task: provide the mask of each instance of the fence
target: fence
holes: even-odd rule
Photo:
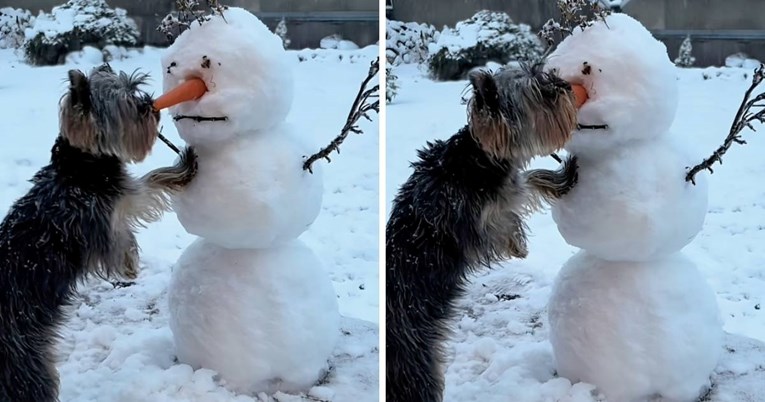
[[[667,45],[671,58],[675,59],[681,42],[689,34],[693,44],[693,52],[697,65],[722,65],[727,55],[742,52],[765,62],[765,0],[632,0],[625,7],[623,11],[639,20]],[[405,21],[427,22],[440,28],[444,25],[453,25],[456,21],[468,18],[478,10],[485,9],[507,12],[514,20],[526,23],[538,30],[549,18],[557,16],[556,2],[552,0],[388,0],[387,14],[389,18]]]
[[[272,30],[283,17],[286,21],[292,48],[318,47],[321,39],[328,35],[339,34],[363,47],[378,42],[378,0],[223,0],[223,4],[245,8],[257,15]],[[109,5],[126,9],[129,16],[135,20],[138,25],[145,43],[149,45],[160,46],[168,45],[166,37],[155,29],[163,17],[173,9],[175,0],[107,0]],[[53,6],[64,3],[66,0],[0,0],[0,7],[8,6],[29,9],[35,14],[40,10],[49,11]]]

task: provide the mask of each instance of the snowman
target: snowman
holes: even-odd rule
[[[172,97],[170,112],[181,137],[198,152],[199,170],[195,180],[172,201],[179,220],[188,232],[199,237],[184,251],[173,270],[168,292],[171,327],[179,361],[195,367],[216,370],[225,386],[234,391],[246,394],[306,391],[327,372],[329,359],[338,341],[340,321],[337,300],[330,278],[313,252],[297,238],[308,229],[320,211],[323,188],[319,167],[312,174],[302,169],[302,158],[310,152],[285,120],[293,99],[292,66],[279,38],[252,14],[242,8],[229,8],[200,24],[197,20],[167,49],[162,58],[164,98]]]
[[[722,353],[723,333],[715,294],[693,263],[680,251],[696,237],[703,225],[707,207],[707,185],[700,177],[695,186],[685,181],[686,167],[693,164],[678,142],[693,140],[670,130],[678,105],[678,91],[675,68],[668,58],[666,47],[649,33],[639,22],[624,14],[613,14],[583,30],[578,28],[549,56],[548,68],[556,70],[566,81],[585,87],[588,98],[577,113],[580,126],[565,148],[579,159],[579,181],[573,190],[552,207],[552,216],[567,243],[582,249],[565,264],[555,280],[549,306],[550,337],[559,375],[574,382],[581,381],[596,385],[611,402],[637,402],[660,396],[664,401],[685,402],[695,401],[710,386],[710,377]]]

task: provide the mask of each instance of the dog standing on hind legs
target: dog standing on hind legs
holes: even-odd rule
[[[575,98],[570,85],[554,75],[543,72],[541,65],[502,70],[495,74],[480,72],[471,74],[472,97],[468,104],[468,124],[448,140],[431,143],[418,153],[419,160],[413,164],[414,172],[397,194],[386,229],[386,347],[387,361],[386,386],[387,402],[439,402],[443,400],[442,346],[447,337],[456,302],[465,292],[469,274],[479,267],[511,257],[524,258],[527,254],[524,217],[542,205],[543,200],[550,202],[568,192],[576,182],[576,160],[568,159],[560,171],[523,170],[532,158],[549,154],[562,147],[576,127]]]
[[[159,114],[153,110],[152,97],[138,88],[146,81],[147,75],[116,73],[106,64],[95,69],[87,76],[76,70],[69,71],[70,90],[62,97],[60,105],[60,133],[52,149],[50,164],[38,171],[32,180],[32,189],[14,204],[0,226],[0,402],[58,402],[58,374],[55,367],[55,343],[59,328],[65,319],[65,307],[74,299],[77,283],[90,276],[136,278],[138,271],[138,248],[134,233],[138,227],[158,219],[169,207],[169,196],[192,180],[197,170],[196,155],[191,148],[185,149],[175,166],[157,169],[136,180],[127,171],[126,164],[142,161],[150,152],[158,133]]]

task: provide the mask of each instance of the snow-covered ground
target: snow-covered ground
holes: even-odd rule
[[[301,237],[315,252],[331,275],[344,319],[342,324],[344,336],[335,354],[333,371],[326,384],[313,388],[307,398],[282,394],[249,396],[232,394],[221,387],[212,371],[175,363],[173,340],[168,324],[166,290],[173,264],[194,237],[186,233],[172,212],[139,234],[138,239],[142,249],[142,271],[135,285],[117,289],[107,282],[94,280],[81,287],[81,295],[73,309],[68,326],[62,331],[60,371],[62,402],[201,401],[287,401],[314,400],[344,402],[369,402],[378,400],[377,336],[378,318],[378,121],[360,123],[365,134],[350,136],[328,165],[323,160],[325,193],[322,212],[311,228]],[[0,157],[0,209],[5,210],[31,186],[27,181],[42,166],[48,163],[50,152],[58,128],[57,103],[67,86],[67,71],[72,68],[87,70],[97,64],[93,51],[69,58],[65,66],[35,68],[22,63],[10,49],[0,53],[0,119],[3,123]],[[296,71],[295,100],[288,121],[303,130],[307,139],[318,149],[339,133],[358,88],[378,50],[375,46],[354,51],[320,50],[320,57],[300,63],[295,51]],[[147,48],[140,52],[130,52],[130,57],[110,63],[113,68],[130,72],[139,67],[153,76],[150,92],[161,94],[161,49]],[[137,174],[174,162],[175,154],[158,140],[152,156],[132,169]],[[178,145],[182,144],[168,114],[162,113],[163,134]]]
[[[566,379],[555,377],[551,346],[548,341],[547,304],[553,279],[564,262],[577,251],[562,239],[548,211],[532,217],[527,221],[531,230],[528,259],[505,262],[475,277],[466,298],[461,302],[462,312],[447,350],[450,360],[446,375],[445,401],[449,402],[494,401],[547,402],[588,402],[599,400],[593,386],[581,383],[572,385]],[[698,266],[716,292],[727,332],[765,341],[765,269],[765,186],[759,185],[761,172],[765,172],[765,158],[761,157],[765,139],[759,133],[745,132],[748,145],[733,147],[712,175],[708,174],[710,193],[709,208],[703,231],[684,251]],[[465,106],[459,103],[468,85],[466,81],[435,83],[414,65],[402,65],[392,70],[399,78],[399,94],[388,108],[386,136],[387,151],[386,215],[399,187],[411,173],[409,163],[427,140],[452,136],[466,121]],[[678,70],[681,99],[673,130],[686,138],[687,147],[700,161],[720,145],[727,133],[745,90],[751,83],[751,69],[709,68]],[[727,356],[716,374],[718,379],[749,374],[762,376],[762,351]],[[709,401],[765,401],[765,393],[750,391],[747,397],[733,393],[744,385],[726,384],[716,389]],[[557,164],[550,157],[534,161],[532,167],[556,168]],[[729,347],[739,341],[728,340]],[[740,384],[756,384],[742,380]]]

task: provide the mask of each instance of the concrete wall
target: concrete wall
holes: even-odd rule
[[[258,15],[272,30],[283,16],[287,23],[292,48],[318,47],[320,39],[331,34],[338,34],[363,46],[378,43],[378,0],[222,0],[223,4],[245,8]],[[168,44],[164,35],[156,30],[160,20],[174,8],[175,0],[107,0],[109,5],[126,9],[130,17],[136,20],[142,35],[142,39],[149,45],[164,46]],[[53,6],[64,3],[66,0],[0,0],[0,7],[8,6],[29,9],[35,14],[40,10],[50,11]]]
[[[694,52],[698,65],[721,65],[728,54],[744,52],[765,62],[765,0],[631,0],[623,11],[644,23],[661,40],[666,44],[672,58],[676,57],[679,46],[686,34],[691,33]],[[428,22],[440,29],[443,25],[452,25],[458,21],[469,17],[477,11],[487,9],[506,12],[517,21],[526,23],[538,30],[548,19],[558,15],[554,0],[393,0],[393,9],[389,14],[389,18],[405,21]]]

